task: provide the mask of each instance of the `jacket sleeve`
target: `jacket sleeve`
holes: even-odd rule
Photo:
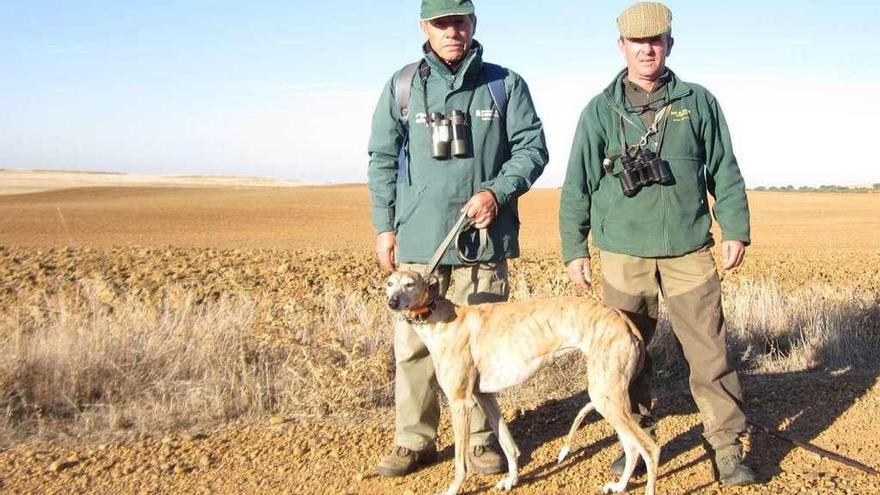
[[[715,198],[713,213],[721,228],[722,240],[739,240],[748,245],[751,241],[750,236],[750,217],[744,181],[733,152],[729,130],[722,111],[716,99],[709,94],[709,118],[704,123],[704,142],[706,158],[706,179],[708,192]]]
[[[368,148],[369,159],[368,172],[368,187],[372,208],[372,221],[377,234],[394,230],[394,224],[398,167],[397,158],[400,147],[404,140],[406,132],[396,115],[396,104],[392,93],[393,79],[385,85],[374,112]]]
[[[596,104],[595,99],[582,113],[576,129],[561,193],[559,215],[559,225],[563,259],[566,265],[571,261],[578,258],[589,257],[588,244],[588,236],[591,226],[590,210],[592,192],[597,189],[600,176],[601,163],[604,158],[605,140],[604,133],[595,110]]]
[[[503,206],[528,190],[541,174],[549,158],[542,123],[537,114],[527,85],[522,78],[511,72],[512,78],[505,123],[508,140],[510,158],[502,165],[499,174],[492,179],[483,183],[482,187],[491,191],[494,195],[499,206]]]

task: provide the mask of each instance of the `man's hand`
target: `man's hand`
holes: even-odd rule
[[[729,270],[738,267],[743,261],[745,254],[745,246],[743,242],[736,240],[728,240],[722,242],[721,249],[723,264],[723,270]]]
[[[395,271],[397,264],[397,249],[396,236],[394,232],[389,231],[378,234],[376,240],[376,253],[379,266],[387,273],[391,273]]]
[[[479,229],[485,229],[493,222],[498,212],[498,206],[494,196],[490,191],[483,190],[476,193],[463,207],[461,211],[465,213],[474,223],[473,227]]]
[[[590,258],[577,258],[568,263],[567,268],[567,272],[570,279],[577,286],[585,289],[589,289],[592,282]]]

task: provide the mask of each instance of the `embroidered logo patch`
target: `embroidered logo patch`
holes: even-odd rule
[[[494,120],[500,117],[500,114],[497,109],[491,108],[493,109],[479,109],[475,110],[475,117],[484,121],[489,121]]]
[[[670,117],[673,122],[679,122],[690,119],[690,110],[685,108],[677,110],[670,111]]]

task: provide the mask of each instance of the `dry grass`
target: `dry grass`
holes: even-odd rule
[[[206,305],[197,305],[191,293],[171,291],[158,308],[152,308],[132,298],[119,299],[110,304],[104,303],[106,288],[99,282],[84,279],[71,297],[61,293],[46,296],[36,314],[45,315],[40,319],[6,316],[0,323],[0,388],[6,433],[37,433],[75,426],[79,434],[118,429],[154,429],[234,418],[242,414],[265,412],[274,406],[273,379],[269,356],[250,343],[255,306],[244,298],[225,297]]]
[[[275,414],[313,416],[361,414],[389,407],[393,402],[393,360],[391,352],[391,320],[379,296],[338,283],[328,285],[305,303],[287,301],[282,329],[273,335],[259,330],[258,323],[267,303],[254,303],[245,292],[207,300],[188,287],[167,285],[158,304],[145,304],[134,296],[110,297],[105,283],[88,278],[77,280],[76,291],[47,291],[39,298],[23,299],[0,315],[0,397],[6,441],[30,435],[68,431],[78,436],[120,430],[172,429]],[[725,282],[725,303],[732,353],[747,372],[760,373],[822,368],[869,367],[880,361],[880,311],[873,292],[841,289],[822,283],[798,291],[782,290],[774,281],[747,277]],[[578,357],[564,359],[524,386],[508,392],[501,398],[507,406],[534,407],[549,399],[575,394],[585,386]],[[651,349],[659,375],[682,376],[684,364],[664,317]],[[516,298],[564,291],[556,276],[528,285],[524,277],[533,267],[519,265],[512,282]]]
[[[735,348],[741,353],[750,370],[758,372],[787,372],[815,368],[843,368],[850,367],[863,369],[875,367],[880,363],[880,302],[876,293],[845,288],[833,288],[825,284],[810,285],[795,293],[787,293],[773,280],[746,280],[737,287],[735,293],[728,294],[727,312],[731,337]]]

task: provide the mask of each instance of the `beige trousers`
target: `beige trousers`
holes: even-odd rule
[[[395,378],[395,444],[414,450],[421,450],[434,444],[440,413],[437,393],[438,389],[433,364],[429,352],[410,324],[398,319],[394,327]],[[441,293],[458,305],[467,305],[506,301],[509,295],[508,272],[507,261],[484,263],[466,266],[440,266],[437,271],[441,286]],[[476,406],[471,413],[471,446],[486,445],[490,440],[492,431],[482,411]],[[424,271],[426,265],[402,263],[399,269]]]
[[[740,438],[746,431],[746,418],[742,408],[742,392],[736,371],[728,364],[721,301],[721,286],[714,262],[708,247],[682,256],[666,258],[643,258],[601,251],[603,292],[606,304],[624,311],[632,318],[642,333],[646,343],[650,342],[656,326],[658,311],[658,292],[662,293],[667,306],[673,331],[680,344],[690,368],[689,382],[692,394],[703,417],[705,439],[717,451],[738,444]],[[645,370],[633,384],[630,391],[634,410],[643,424],[649,424],[650,396],[646,376],[651,368],[649,362]]]

